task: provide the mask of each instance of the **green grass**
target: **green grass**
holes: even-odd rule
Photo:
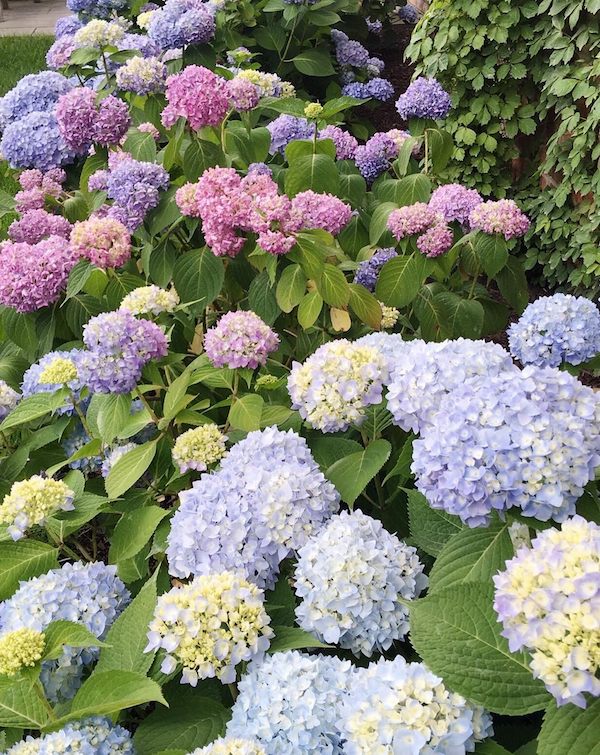
[[[0,97],[15,86],[20,79],[27,74],[37,72],[46,68],[45,57],[47,51],[54,40],[53,36],[45,35],[28,35],[26,36],[12,36],[0,37],[0,70],[2,74],[0,78]],[[0,165],[0,189],[14,195],[19,188],[7,163],[3,161]],[[0,218],[0,238],[6,238],[6,230],[16,215],[11,214]]]

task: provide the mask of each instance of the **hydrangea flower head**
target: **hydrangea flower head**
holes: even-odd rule
[[[67,0],[67,8],[75,13],[80,13],[82,18],[106,18],[110,16],[116,11],[122,10],[126,5],[126,0]]]
[[[19,393],[10,386],[3,380],[0,380],[0,421],[2,421],[15,407],[21,397]]]
[[[451,229],[443,223],[436,223],[417,238],[416,244],[419,251],[426,256],[432,258],[439,256],[449,250],[453,245],[453,233]]]
[[[162,648],[167,652],[161,667],[163,673],[172,673],[180,663],[183,667],[182,682],[196,686],[199,679],[216,677],[224,684],[235,682],[237,664],[255,659],[261,660],[274,634],[269,625],[270,619],[263,606],[263,591],[232,572],[222,572],[195,578],[191,583],[174,588],[159,598],[154,619],[150,624],[146,651]]]
[[[22,668],[34,666],[42,657],[45,647],[45,635],[33,629],[22,628],[15,630],[0,637],[0,673],[9,676],[15,676]]]
[[[109,628],[129,602],[129,593],[116,574],[116,566],[107,566],[101,562],[86,564],[79,563],[66,563],[60,568],[21,583],[17,591],[7,600],[0,604],[0,615],[1,637],[17,629],[27,628],[42,632],[54,621],[63,619],[81,624],[102,641]],[[99,648],[74,648],[65,646],[59,660],[43,661],[41,679],[48,699],[54,701],[71,699],[81,684],[85,666],[98,658]]]
[[[475,709],[460,695],[449,690],[441,678],[434,675],[421,663],[408,663],[400,655],[393,660],[382,659],[366,668],[357,669],[351,680],[349,693],[343,698],[339,708],[339,729],[344,742],[344,753],[351,755],[388,755],[393,752],[409,755],[464,755],[474,749],[476,740],[473,722]],[[479,709],[478,716],[485,716],[488,720],[483,727],[479,726],[481,733],[487,735],[490,727],[488,714]]]
[[[420,77],[411,83],[405,92],[399,98],[396,103],[396,108],[403,121],[412,118],[441,119],[445,118],[452,107],[451,98],[435,78],[426,78]]]
[[[261,365],[265,366],[268,354],[276,350],[279,343],[279,339],[276,333],[257,315],[253,311],[229,311],[219,319],[218,324],[206,332],[204,345],[207,355],[215,367],[227,366],[230,370],[240,367],[249,367],[253,369]]]
[[[114,725],[110,719],[100,716],[85,717],[80,721],[74,721],[57,731],[35,739],[28,735],[25,740],[14,745],[5,755],[135,755],[134,745],[129,732],[120,726]]]
[[[7,531],[15,541],[21,539],[25,534],[26,530],[35,525],[44,525],[48,517],[60,511],[69,511],[74,509],[73,500],[74,494],[65,483],[61,481],[35,475],[29,479],[13,483],[9,494],[5,496],[0,508],[0,523],[7,524]]]
[[[52,236],[35,244],[17,243],[7,241],[0,244],[0,303],[21,312],[32,312],[52,304],[58,300],[65,287],[70,273],[78,259],[77,254],[70,248],[68,240],[57,236]]]
[[[368,183],[372,183],[378,176],[386,172],[389,168],[392,160],[398,156],[399,149],[395,140],[386,133],[381,132],[376,134],[367,141],[365,145],[357,146],[355,153],[355,162],[362,175]]]
[[[76,401],[79,401],[82,385],[79,375],[80,361],[83,351],[75,349],[70,351],[55,351],[47,353],[38,362],[31,365],[24,374],[21,389],[24,398],[41,392],[54,393],[65,386],[61,383],[41,383],[40,378],[47,368],[58,359],[68,360],[74,363],[77,369],[78,375],[75,379],[67,383]],[[65,399],[64,405],[54,411],[58,414],[72,414],[76,411],[70,396]]]
[[[299,410],[302,417],[324,433],[347,429],[350,425],[359,426],[364,420],[366,407],[382,402],[383,383],[387,378],[386,358],[376,349],[341,339],[324,344],[302,364],[295,362],[288,380],[288,390],[292,399],[292,407]]]
[[[228,737],[252,737],[260,742],[268,755],[340,755],[342,751],[337,726],[337,712],[352,672],[350,663],[334,657],[308,656],[295,651],[284,651],[267,656],[262,663],[252,663],[238,685],[239,695],[232,709],[232,717],[226,729]]]
[[[390,99],[394,96],[394,88],[390,81],[384,78],[377,76],[368,81],[366,85],[368,94],[368,96],[373,98],[379,101],[384,102]]]
[[[77,366],[72,359],[57,356],[43,370],[39,377],[39,384],[44,385],[67,384],[78,379],[78,375]]]
[[[144,314],[159,315],[162,311],[171,313],[179,303],[179,297],[174,288],[166,290],[154,285],[138,287],[126,295],[120,305],[120,309],[128,311],[135,315]]]
[[[43,71],[35,74],[29,74],[21,78],[15,87],[0,98],[0,126],[4,129],[10,124],[18,121],[35,112],[49,112],[53,111],[60,96],[72,89],[74,85],[64,76],[55,72]]]
[[[218,126],[222,121],[230,107],[228,96],[228,90],[227,81],[203,66],[189,65],[181,73],[170,76],[167,80],[167,86],[166,95],[168,103],[161,116],[164,125],[169,128],[176,123],[179,117],[184,117],[189,123],[192,129],[196,131],[205,126]]]
[[[78,256],[89,259],[96,267],[103,269],[120,267],[131,257],[131,239],[129,231],[123,224],[111,217],[93,217],[89,219],[75,224],[72,230],[70,239],[71,247]]]
[[[338,508],[340,499],[333,485],[326,479],[313,458],[305,440],[291,431],[284,432],[273,427],[249,433],[246,439],[234,445],[222,461],[220,472],[204,475],[188,490],[180,493],[180,506],[173,517],[167,551],[170,574],[181,578],[225,570],[243,572],[252,583],[272,589],[281,561],[304,544]]]
[[[160,165],[148,162],[134,160],[123,152],[123,156],[116,165],[112,166],[109,159],[110,172],[106,179],[107,197],[115,201],[108,214],[115,218],[133,232],[142,224],[147,213],[152,209],[157,206],[160,200],[160,189],[167,189],[170,182],[169,173]]]
[[[389,329],[394,327],[398,321],[400,314],[400,310],[394,307],[389,307],[379,301],[382,313],[381,326],[382,329]]]
[[[398,256],[395,248],[380,248],[368,259],[360,262],[354,277],[354,283],[361,285],[372,293],[374,292],[381,271],[384,265],[390,260]]]
[[[234,108],[241,112],[251,110],[257,106],[260,98],[258,89],[251,81],[246,78],[236,75],[233,79],[227,82],[227,94]]]
[[[522,546],[514,558],[506,562],[506,569],[493,577],[496,589],[494,607],[503,626],[502,635],[507,638],[511,652],[527,650],[531,653],[530,665],[536,678],[541,678],[559,706],[569,703],[586,708],[586,692],[595,697],[600,696],[600,651],[597,640],[600,623],[600,526],[577,515],[563,523],[561,530],[550,528],[537,534],[530,547]]]
[[[318,132],[318,139],[331,139],[334,143],[336,150],[336,160],[341,160],[354,159],[358,143],[355,137],[351,134],[336,126],[329,125]]]
[[[92,142],[96,142],[104,146],[118,144],[131,124],[128,108],[126,103],[112,95],[106,97],[96,104],[96,93],[87,87],[77,87],[59,98],[56,108],[56,115],[59,131],[67,146],[79,154],[87,152]]]
[[[154,43],[164,50],[179,48],[192,44],[201,44],[209,41],[214,35],[216,27],[214,16],[202,0],[167,0],[164,6],[152,11],[151,15],[147,22],[147,33]]]
[[[325,643],[338,644],[358,655],[371,656],[374,651],[382,652],[390,648],[394,640],[403,640],[409,629],[408,610],[399,600],[416,599],[428,583],[414,547],[406,545],[384,529],[382,523],[357,510],[351,513],[344,511],[335,516],[299,550],[295,578],[295,591],[301,602],[295,610],[299,626]]]
[[[542,367],[546,366],[557,367],[564,362],[575,365],[588,361],[600,352],[600,313],[597,306],[587,298],[558,293],[547,297],[542,297],[529,304],[517,322],[512,324],[508,330],[509,346],[512,355],[523,364],[532,364]]]
[[[412,205],[404,206],[392,211],[388,218],[387,227],[398,240],[416,234],[422,234],[437,222],[438,217],[436,212],[427,204],[422,202],[417,202]]]
[[[11,123],[4,129],[0,146],[0,152],[13,168],[31,168],[47,171],[72,162],[75,158],[75,152],[65,143],[59,131],[55,112],[43,112],[35,111],[18,120]]]
[[[190,755],[266,755],[265,751],[258,741],[254,740],[227,737],[217,739],[204,747],[195,749]]]
[[[74,41],[79,46],[94,47],[101,48],[109,46],[116,46],[122,39],[125,34],[126,30],[121,23],[97,19],[93,19],[74,33]]]
[[[64,36],[73,36],[83,25],[77,15],[71,15],[58,19],[54,28],[54,32],[56,39],[58,39]]]
[[[335,52],[337,61],[340,66],[349,66],[361,68],[366,66],[369,59],[369,52],[360,42],[350,39],[343,33],[331,37],[336,46]]]
[[[506,240],[523,236],[528,230],[530,226],[530,220],[521,211],[514,201],[504,199],[496,201],[487,201],[479,204],[472,210],[469,216],[469,222],[472,230],[481,230],[486,233],[503,235]]]
[[[431,209],[440,214],[447,223],[456,221],[466,228],[469,228],[469,219],[471,212],[483,202],[481,195],[474,189],[469,189],[459,184],[453,183],[440,186],[433,192],[429,201],[429,205]]]
[[[36,244],[49,236],[58,236],[69,240],[72,226],[69,221],[64,217],[50,213],[41,208],[26,211],[20,219],[12,222],[8,231],[11,240],[18,243]]]
[[[279,153],[283,154],[287,145],[292,141],[313,138],[315,129],[315,124],[306,120],[306,118],[301,118],[287,114],[281,114],[267,125],[269,131],[271,136],[270,153],[273,154]]]
[[[131,91],[143,96],[152,93],[164,91],[167,74],[167,69],[165,64],[157,58],[136,56],[130,59],[116,71],[116,84],[120,90]]]
[[[182,474],[190,470],[205,471],[211,465],[221,460],[226,455],[226,444],[227,436],[220,431],[217,425],[210,423],[189,430],[178,436],[172,450],[173,460]]]

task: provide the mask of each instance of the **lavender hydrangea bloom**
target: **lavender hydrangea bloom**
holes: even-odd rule
[[[148,35],[154,43],[164,50],[183,47],[187,45],[204,43],[209,41],[214,35],[216,26],[213,14],[201,0],[168,0],[163,7],[152,12],[148,25]]]
[[[443,397],[462,385],[470,378],[478,376],[493,377],[505,372],[518,371],[507,352],[497,343],[459,339],[437,343],[426,343],[419,340],[409,341],[402,347],[402,358],[396,360],[391,368],[387,388],[388,409],[394,417],[394,422],[404,430],[422,433],[433,423]]]
[[[56,116],[54,112],[31,112],[20,120],[10,123],[4,130],[0,144],[0,152],[13,168],[34,168],[45,172],[69,163],[75,159],[75,153],[66,144],[60,134]]]
[[[381,271],[386,263],[393,258],[398,256],[397,251],[393,248],[383,248],[379,249],[368,259],[360,263],[354,277],[354,283],[361,285],[373,294]]]
[[[58,19],[55,25],[54,33],[57,40],[64,36],[73,36],[83,25],[77,15],[71,15]]]
[[[353,97],[356,99],[369,99],[371,96],[369,89],[368,84],[360,82],[349,82],[343,86],[341,94],[344,96]]]
[[[84,352],[78,349],[74,349],[70,351],[55,351],[47,353],[40,360],[29,367],[24,374],[21,389],[24,398],[43,392],[54,393],[63,387],[62,385],[42,383],[39,382],[40,377],[46,368],[58,358],[69,359],[78,367]],[[66,397],[63,405],[54,411],[58,414],[75,414],[75,409],[71,397]],[[83,385],[79,377],[67,384],[73,393],[74,399],[78,402]]]
[[[81,18],[85,19],[100,18],[109,18],[116,12],[121,10],[127,5],[127,0],[67,0],[67,8],[75,13],[80,14]]]
[[[358,145],[356,138],[351,134],[336,126],[329,125],[322,129],[318,133],[318,139],[331,139],[334,143],[336,150],[336,160],[344,160],[353,159]]]
[[[55,71],[69,64],[71,54],[76,49],[76,45],[72,36],[68,35],[58,38],[50,47],[46,55],[46,63],[48,68]]]
[[[14,123],[35,112],[49,112],[53,110],[60,96],[73,88],[74,84],[61,74],[48,71],[43,71],[39,73],[27,75],[20,79],[16,86],[0,99],[0,128],[5,129],[9,124]]]
[[[405,93],[400,96],[396,103],[396,109],[403,120],[414,118],[442,119],[446,117],[452,106],[450,95],[446,92],[436,79],[419,77],[411,83]]]
[[[391,83],[386,79],[379,77],[374,77],[367,84],[367,89],[369,96],[380,101],[386,101],[392,98],[394,94],[394,89]]]
[[[523,364],[532,364],[542,367],[546,366],[557,367],[564,362],[576,365],[591,359],[600,352],[600,313],[596,305],[588,299],[560,293],[547,297],[542,297],[528,305],[518,321],[510,326],[508,332],[510,353]]]
[[[203,475],[191,489],[180,494],[181,505],[173,517],[167,551],[170,574],[181,578],[209,574],[215,571],[242,571],[250,581],[260,586],[273,587],[281,560],[306,543],[307,538],[323,524],[339,507],[339,496],[332,484],[327,481],[314,460],[304,439],[291,431],[283,432],[274,427],[261,431],[251,432],[246,439],[234,445],[222,462],[220,472]]]
[[[155,58],[145,58],[137,56],[132,58],[119,68],[116,75],[116,82],[119,89],[129,91],[135,92],[140,95],[146,95],[150,93],[159,92],[164,90],[167,76],[167,69],[164,63]]]
[[[292,115],[282,114],[266,126],[271,134],[270,154],[274,154],[279,152],[283,154],[287,145],[293,140],[310,139],[314,136],[315,123],[310,123],[304,118],[299,118]]]
[[[136,755],[130,732],[118,725],[114,725],[110,719],[100,716],[85,717],[80,721],[73,721],[56,732],[45,734],[38,738],[29,736],[9,749],[4,755]]]
[[[416,24],[419,19],[419,12],[413,5],[408,4],[396,10],[396,15],[398,19],[405,22],[409,24]]]
[[[43,631],[54,621],[62,619],[82,624],[99,639],[103,640],[109,628],[129,602],[130,594],[116,574],[116,566],[108,566],[101,562],[86,564],[78,563],[68,563],[43,575],[22,583],[13,596],[0,605],[0,631],[2,635],[23,627]],[[74,648],[66,646],[59,660],[45,661],[42,665],[41,679],[48,699],[58,701],[72,698],[81,684],[84,667],[98,658],[99,648]]]
[[[403,640],[409,629],[409,611],[401,601],[416,599],[428,583],[415,548],[405,544],[384,529],[382,523],[357,510],[351,513],[344,511],[335,516],[299,550],[295,576],[295,593],[302,600],[295,610],[299,626],[323,642],[349,649],[356,655],[371,656],[374,651],[383,651],[389,649],[394,640]]]
[[[279,342],[279,336],[253,311],[231,311],[222,316],[217,324],[206,332],[204,345],[207,356],[216,367],[226,366],[230,369],[235,369],[239,367],[247,367],[254,369],[260,365],[265,365],[269,354],[277,349]]]
[[[476,190],[467,188],[459,184],[454,183],[440,186],[433,193],[429,201],[429,207],[442,216],[447,223],[455,221],[459,222],[464,228],[469,228],[469,216],[473,209],[483,202],[483,198]]]
[[[386,172],[389,168],[392,160],[398,156],[399,149],[395,140],[386,133],[378,132],[365,143],[356,149],[355,158],[356,165],[367,182],[371,183],[380,175]]]
[[[252,737],[260,742],[268,755],[342,755],[341,739],[337,730],[337,713],[352,671],[350,663],[334,657],[308,656],[295,651],[286,651],[267,656],[260,664],[252,663],[239,683],[239,695],[233,707],[231,720],[227,726],[227,737]]]
[[[121,161],[111,172],[106,181],[107,196],[115,202],[109,213],[125,225],[132,233],[142,224],[147,213],[159,204],[160,196],[159,190],[168,188],[170,180],[168,172],[160,165],[130,159]]]
[[[412,468],[419,491],[424,494],[432,507],[457,515],[471,527],[488,525],[492,510],[502,513],[514,506],[520,508],[524,516],[561,522],[574,513],[576,502],[600,461],[598,426],[600,402],[595,393],[568,374],[552,368],[527,367],[521,372],[503,373],[495,377],[479,377],[468,380],[445,397],[423,437],[414,443]]]
[[[346,37],[346,39],[340,39],[336,46],[336,59],[340,66],[350,66],[362,68],[366,66],[369,59],[369,51],[359,42]]]

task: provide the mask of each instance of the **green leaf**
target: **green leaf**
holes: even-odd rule
[[[398,209],[398,205],[392,202],[384,202],[377,206],[373,212],[369,226],[369,239],[371,246],[376,246],[384,234],[389,233],[387,224],[389,216],[393,210]]]
[[[452,536],[444,545],[430,573],[429,584],[429,595],[451,585],[471,582],[484,582],[491,579],[492,575],[505,568],[505,562],[515,555],[507,523],[496,520],[485,528],[464,529]]]
[[[478,257],[487,275],[491,278],[495,277],[506,265],[509,256],[507,246],[504,237],[498,234],[489,234],[479,231],[475,236],[473,243]]]
[[[103,647],[106,643],[102,642],[83,625],[73,622],[65,620],[53,621],[44,631],[45,639],[46,643],[42,660],[50,660],[59,658],[63,651],[63,646],[84,648],[85,647]]]
[[[71,270],[67,284],[66,295],[66,299],[68,299],[75,294],[82,290],[91,274],[94,268],[90,261],[86,259],[82,259]]]
[[[400,180],[396,188],[395,196],[395,200],[398,206],[406,206],[415,204],[417,202],[427,202],[431,194],[431,182],[429,178],[421,173],[415,173]]]
[[[308,278],[317,281],[319,280],[325,264],[324,260],[327,255],[329,250],[321,244],[317,243],[313,238],[301,233],[297,237],[297,242],[293,249],[288,253],[287,258],[300,264]]]
[[[600,755],[600,741],[598,737],[598,733],[600,726],[600,699],[588,698],[587,709],[581,709],[573,705],[566,705],[558,709],[554,700],[549,706],[546,712],[538,741],[537,755]]]
[[[350,298],[349,302],[350,306],[361,321],[374,330],[380,330],[382,314],[381,306],[375,296],[363,286],[358,284],[350,283]]]
[[[125,454],[119,459],[111,469],[105,481],[106,490],[110,498],[117,498],[129,489],[146,471],[150,465],[156,453],[156,442],[151,441],[138,446]]]
[[[450,515],[443,511],[432,509],[424,496],[418,490],[408,489],[406,492],[409,503],[408,507],[411,535],[419,547],[431,555],[438,556],[446,542],[455,534],[463,529],[463,524],[458,517]]]
[[[219,146],[211,142],[200,139],[194,139],[187,148],[183,156],[183,167],[185,175],[188,181],[195,182],[208,168],[216,166],[224,161],[223,153]]]
[[[13,196],[4,190],[0,190],[0,217],[1,217],[9,213],[15,212],[16,202]]]
[[[344,273],[338,268],[331,264],[325,264],[319,281],[317,281],[317,288],[324,301],[328,304],[334,307],[343,308],[349,303],[350,297],[350,289]]]
[[[83,327],[92,317],[97,315],[104,311],[105,307],[99,300],[87,294],[80,293],[75,295],[65,303],[65,317],[68,325],[76,338],[80,338]]]
[[[308,139],[292,140],[285,148],[285,158],[290,165],[301,156],[310,155],[314,153],[327,155],[335,160],[336,154],[336,149],[332,139],[318,139],[316,143]]]
[[[107,394],[100,397],[100,405],[96,419],[98,428],[101,436],[105,443],[111,444],[121,431],[125,425],[130,413],[131,407],[131,396],[128,394]]]
[[[237,400],[232,404],[229,414],[229,421],[232,427],[244,431],[251,431],[260,429],[260,422],[264,401],[261,396],[254,394],[248,394]]]
[[[36,694],[24,680],[14,681],[10,677],[0,676],[0,727],[15,727],[31,729],[40,729],[47,723],[48,715],[42,702]]]
[[[495,277],[501,292],[504,298],[513,308],[519,314],[521,314],[529,302],[528,285],[524,270],[520,261],[517,258],[510,256],[506,265]]]
[[[449,327],[454,337],[463,337],[475,339],[479,338],[482,332],[484,319],[484,310],[482,304],[474,299],[468,300],[452,292],[442,292],[433,297],[432,303],[434,307],[441,307],[441,312],[445,325]]]
[[[102,445],[102,440],[99,438],[94,438],[94,440],[90,441],[76,451],[72,456],[65,460],[50,467],[46,471],[49,476],[54,476],[58,471],[72,462],[81,459],[88,458],[99,455],[101,453]]]
[[[326,472],[326,476],[334,485],[340,494],[342,500],[351,507],[370,481],[381,469],[391,454],[391,446],[386,440],[380,439],[372,442],[364,451],[352,454],[335,462]]]
[[[307,190],[313,190],[318,193],[327,193],[338,194],[340,185],[339,174],[334,161],[330,156],[323,154],[309,154],[298,157],[288,169],[285,176],[285,193],[290,197]]]
[[[447,321],[447,309],[443,301],[437,300],[437,295],[430,298],[419,299],[418,317],[420,322],[421,337],[426,341],[440,342],[451,338],[453,333],[451,324]]]
[[[112,670],[90,676],[84,683],[74,698],[71,710],[67,715],[49,724],[47,728],[55,728],[63,725],[73,719],[80,719],[89,715],[101,715],[110,716],[124,709],[151,702],[157,702],[167,706],[159,685],[154,681],[141,674],[131,671]]]
[[[91,520],[104,509],[107,508],[108,502],[106,498],[89,493],[85,493],[77,498],[74,511],[60,512],[51,517],[48,521],[46,527],[53,532],[55,536],[62,540],[79,529],[84,524]]]
[[[35,394],[26,398],[21,400],[17,406],[13,409],[5,420],[0,425],[0,432],[40,418],[53,411],[63,404],[68,393],[68,389],[62,389],[53,394]]]
[[[132,155],[134,159],[145,162],[154,162],[156,157],[157,151],[156,142],[152,133],[136,131],[128,136],[123,146],[124,150]]]
[[[383,266],[377,282],[375,294],[378,300],[389,306],[401,308],[409,304],[416,296],[423,282],[424,275],[425,259],[422,255],[414,253],[410,255],[399,256],[390,260]]]
[[[330,55],[315,49],[308,49],[297,55],[292,60],[293,64],[300,72],[309,76],[322,77],[333,75],[335,72],[331,62]]]
[[[430,158],[433,168],[436,173],[440,173],[446,168],[454,150],[454,145],[452,137],[448,132],[435,129],[427,129],[426,134],[428,141]]]
[[[111,537],[111,545],[109,553],[109,562],[113,564],[131,558],[137,554],[149,541],[159,523],[170,512],[157,506],[145,506],[123,514],[116,526]]]
[[[501,627],[493,607],[493,584],[471,582],[450,587],[412,604],[410,609],[411,643],[429,669],[443,678],[448,687],[493,712],[505,715],[524,715],[543,709],[551,698],[540,679],[535,680],[523,653],[510,653],[507,640],[500,635]]]
[[[321,469],[325,470],[330,467],[337,461],[353,453],[362,453],[363,449],[360,443],[347,438],[335,437],[325,437],[317,436],[316,438],[310,439],[309,444],[314,458]]]
[[[322,296],[316,291],[312,291],[304,296],[300,302],[297,315],[300,326],[304,329],[310,328],[317,320],[322,309],[323,303]]]
[[[23,540],[16,543],[10,542],[0,543],[0,600],[5,600],[11,596],[19,586],[19,582],[38,576],[58,566],[58,550],[48,544],[33,540]]]
[[[35,351],[38,340],[36,333],[35,326],[36,318],[34,314],[28,313],[20,313],[15,310],[7,307],[2,314],[2,324],[4,331],[10,340],[25,351]]]
[[[190,310],[193,314],[199,314],[214,301],[220,291],[224,281],[224,268],[222,260],[214,255],[208,247],[191,250],[177,258],[173,271],[173,282],[182,302],[187,303]]]
[[[149,624],[153,618],[157,599],[156,581],[158,574],[158,568],[152,577],[144,585],[132,602],[110,627],[105,639],[107,646],[101,652],[99,660],[94,670],[94,674],[117,670],[132,671],[142,674],[146,674],[152,665],[154,653],[143,653],[147,643],[147,633]]]
[[[163,420],[169,420],[177,416],[178,412],[183,409],[189,404],[193,397],[186,395],[187,389],[190,385],[193,375],[191,371],[185,371],[172,382],[166,393],[163,406]]]
[[[306,289],[307,277],[299,264],[292,264],[284,268],[278,283],[276,291],[276,299],[279,306],[284,312],[289,313],[298,305],[304,296]]]
[[[260,47],[268,50],[281,51],[285,45],[286,41],[286,33],[282,27],[273,25],[274,26],[258,27],[253,30],[253,37]]]
[[[330,646],[323,643],[316,639],[312,635],[297,627],[291,626],[272,627],[276,635],[271,642],[268,652],[272,653],[295,649],[302,649],[316,647],[325,648]]]
[[[274,286],[271,283],[268,273],[265,271],[253,279],[250,285],[248,293],[248,301],[251,310],[261,317],[265,323],[271,326],[282,312],[277,302]]]
[[[493,740],[487,740],[478,743],[474,751],[475,755],[511,755],[510,752]]]

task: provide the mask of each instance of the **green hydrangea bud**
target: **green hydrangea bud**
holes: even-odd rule
[[[203,471],[207,469],[208,465],[216,463],[227,453],[225,444],[227,437],[219,429],[216,424],[211,423],[200,426],[187,431],[178,437],[175,443],[172,454],[174,462],[178,465],[182,474],[190,470]]]
[[[270,374],[262,375],[256,380],[255,387],[256,390],[272,390],[276,389],[279,385],[279,378]]]
[[[318,103],[310,103],[304,108],[304,113],[307,118],[316,118],[320,115],[323,110],[323,106]]]

